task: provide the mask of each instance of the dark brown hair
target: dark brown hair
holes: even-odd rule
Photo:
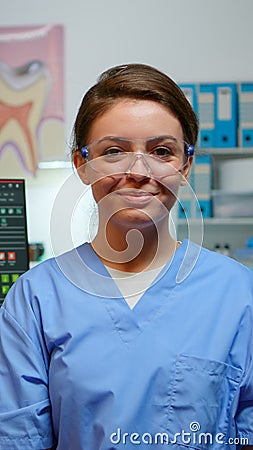
[[[181,124],[185,141],[192,145],[196,144],[198,133],[198,124],[196,116],[190,104],[181,90],[178,86],[172,79],[162,72],[150,66],[142,64],[126,64],[128,65],[117,66],[110,69],[101,74],[96,84],[90,88],[83,98],[76,119],[73,130],[73,135],[72,152],[82,148],[82,146],[86,145],[89,133],[94,120],[99,116],[106,112],[114,104],[123,99],[152,100],[164,106],[178,119]]]

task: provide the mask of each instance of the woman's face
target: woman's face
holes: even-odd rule
[[[74,162],[81,178],[92,185],[93,195],[98,205],[100,217],[104,217],[106,221],[111,220],[126,226],[142,227],[148,225],[150,221],[158,223],[162,219],[168,219],[168,212],[173,206],[179,187],[182,182],[182,175],[176,172],[172,175],[161,179],[148,172],[144,158],[135,158],[133,163],[128,173],[114,174],[100,174],[93,170],[89,162],[82,167],[84,160],[78,151],[74,156]],[[142,140],[158,136],[170,135],[183,141],[183,132],[180,122],[164,107],[156,102],[145,100],[127,100],[121,100],[94,121],[89,134],[88,144],[108,136],[118,137],[136,140],[131,145],[131,153],[145,153],[145,144]],[[91,151],[90,159],[97,157],[96,149]],[[190,161],[183,175],[187,177],[191,162]],[[183,148],[182,150],[182,161],[183,159]]]

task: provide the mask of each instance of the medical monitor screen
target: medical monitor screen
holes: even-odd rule
[[[1,306],[7,293],[12,285],[22,273],[28,270],[29,266],[29,256],[27,234],[27,221],[26,214],[25,191],[25,182],[21,179],[0,179],[0,306]]]

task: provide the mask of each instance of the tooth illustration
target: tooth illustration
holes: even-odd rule
[[[1,94],[0,103],[0,127],[1,131],[0,138],[0,157],[7,143],[11,144],[17,153],[18,157],[27,171],[35,174],[37,169],[39,153],[38,143],[36,134],[45,106],[49,89],[50,79],[49,73],[47,67],[41,61],[32,61],[27,63],[20,67],[13,68],[0,61],[0,90]]]

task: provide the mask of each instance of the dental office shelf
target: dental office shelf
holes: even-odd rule
[[[204,221],[204,226],[213,226],[215,225],[220,226],[218,225],[225,226],[237,226],[252,225],[253,227],[253,217],[240,217],[222,218],[212,217],[210,218],[205,218]],[[201,219],[188,219],[189,224],[194,226],[199,226]],[[186,220],[184,219],[178,219],[177,223],[178,223],[179,226],[187,226]],[[253,229],[252,232],[253,234]]]
[[[246,240],[249,236],[253,236],[253,217],[227,217],[225,218],[213,217],[203,219],[204,233],[203,246],[213,250],[217,243],[223,245],[228,243],[232,252],[237,249],[245,246]],[[233,160],[244,158],[253,158],[253,147],[238,147],[236,148],[197,148],[196,153],[202,155],[207,154],[212,156],[213,185],[212,189],[220,189],[219,166],[222,161]],[[188,236],[189,232],[188,228],[190,228],[191,235],[190,238],[198,242],[199,238],[201,219],[193,218],[187,221],[184,219],[177,219],[177,238],[180,240]],[[253,190],[253,181],[252,183],[252,192]]]

